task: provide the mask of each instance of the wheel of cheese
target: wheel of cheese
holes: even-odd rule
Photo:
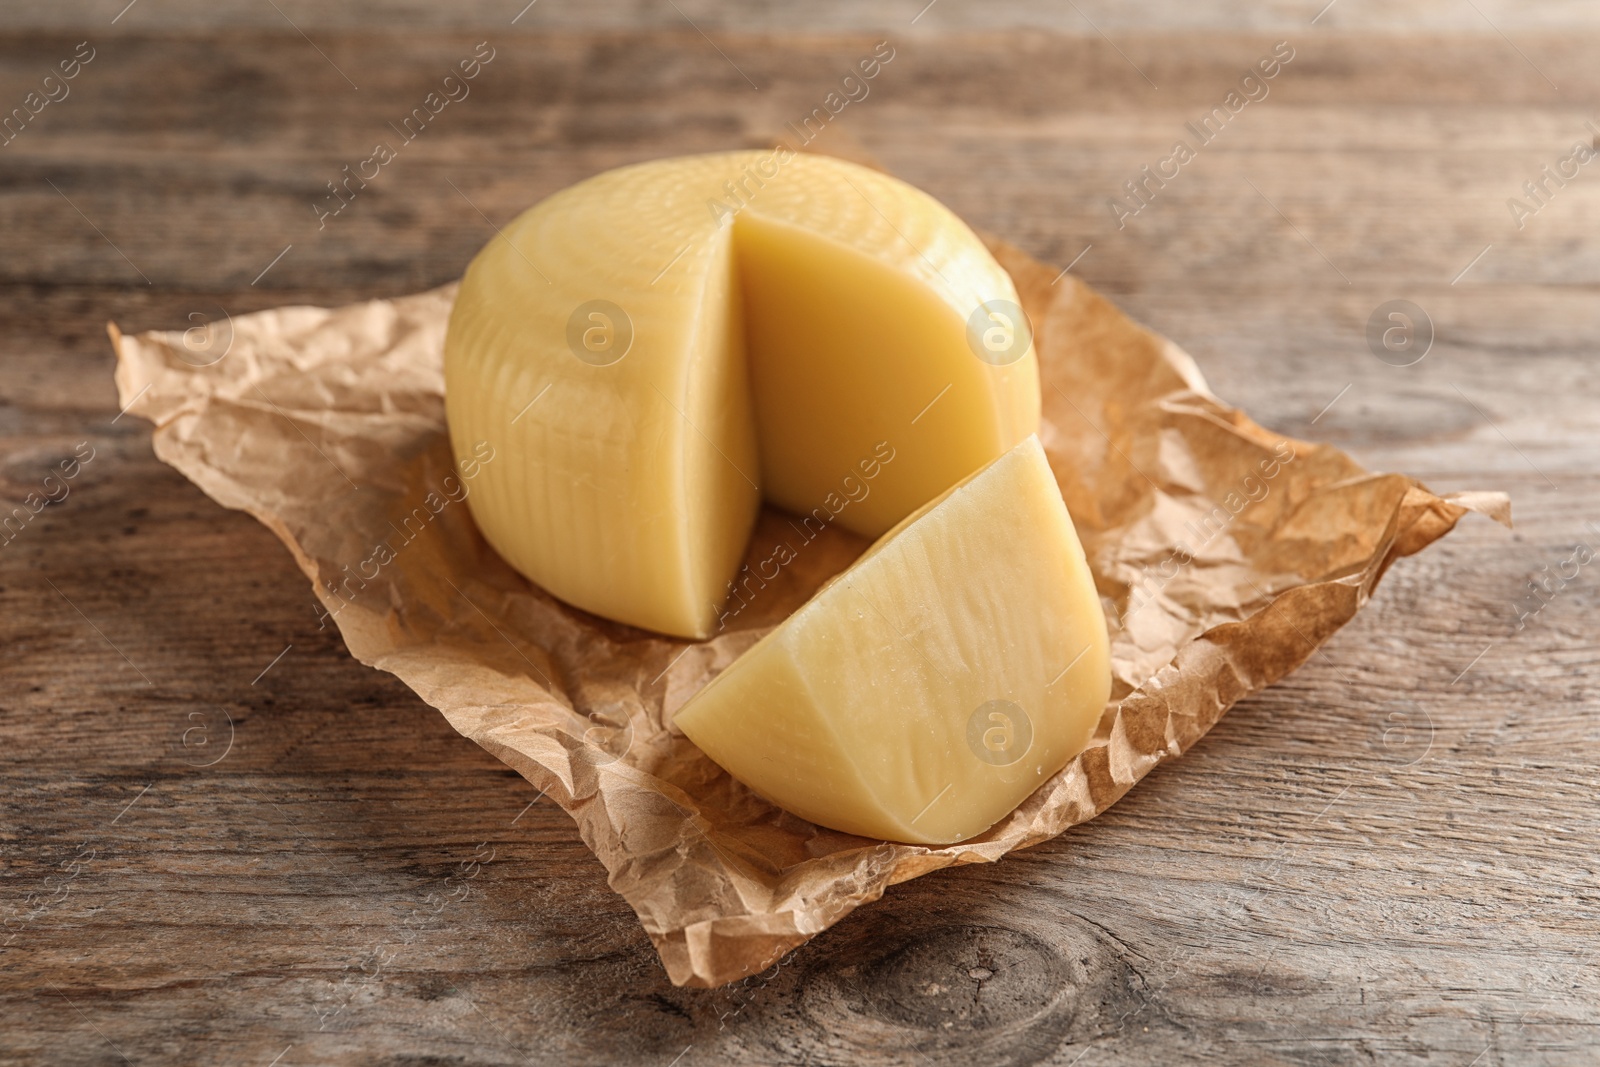
[[[714,633],[762,499],[788,511],[809,531],[834,525],[873,537],[1027,437],[1039,427],[1039,385],[1030,331],[1011,281],[969,228],[934,199],[899,180],[847,162],[781,150],[674,158],[609,171],[551,196],[506,226],[473,260],[453,307],[444,354],[450,438],[459,458],[495,451],[473,482],[468,506],[487,540],[511,565],[556,597],[606,618],[678,636],[702,638]]]
[[[730,774],[769,800],[813,822],[862,836],[938,846],[968,839],[990,828],[1085,748],[1110,694],[1109,644],[1105,619],[1083,550],[1039,441],[1032,437],[891,532],[677,710],[673,724]]]

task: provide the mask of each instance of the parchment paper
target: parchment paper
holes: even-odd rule
[[[288,545],[359,661],[396,674],[463,733],[513,767],[567,810],[654,942],[674,984],[716,986],[760,970],[894,884],[949,865],[993,861],[1101,813],[1155,766],[1184,752],[1234,703],[1292,671],[1364,604],[1390,563],[1440,538],[1470,509],[1509,523],[1509,501],[1497,492],[1436,496],[1405,475],[1368,473],[1337,449],[1278,437],[1212,396],[1192,360],[1175,345],[1139,327],[1083,284],[994,241],[1034,323],[1043,380],[1043,442],[1085,546],[1111,623],[1114,687],[1094,744],[985,835],[941,849],[872,841],[818,828],[756,799],[672,729],[673,711],[866,546],[838,529],[793,548],[798,558],[714,639],[693,644],[610,623],[562,604],[518,576],[487,547],[471,521],[445,438],[440,352],[454,287],[334,309],[287,307],[236,318],[212,329],[113,337],[121,402],[155,424],[154,451],[224,506],[250,512]],[[751,545],[752,565],[795,534],[781,514],[765,512]]]

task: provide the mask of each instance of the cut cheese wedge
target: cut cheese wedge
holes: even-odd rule
[[[488,441],[499,457],[478,476],[468,506],[489,543],[521,573],[568,603],[615,620],[681,636],[709,637],[738,568],[761,498],[797,513],[810,529],[835,524],[872,537],[1038,429],[1039,393],[1036,361],[1011,281],[968,227],[929,196],[893,178],[846,162],[780,150],[667,159],[607,172],[556,194],[524,213],[481,251],[466,273],[452,312],[445,349],[446,412],[457,457]]]
[[[1106,622],[1082,548],[1038,439],[1032,437],[895,529],[680,708],[673,723],[732,776],[773,803],[820,825],[865,836],[919,844],[946,844],[974,837],[1000,820],[1089,743],[1111,690]]]

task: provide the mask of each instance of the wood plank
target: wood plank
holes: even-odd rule
[[[810,33],[910,29],[930,35],[999,28],[1095,37],[1097,32],[1142,34],[1175,30],[1263,33],[1312,29],[1394,33],[1449,32],[1492,37],[1495,27],[1512,34],[1600,27],[1600,13],[1582,0],[1547,0],[1534,6],[1514,0],[1475,0],[1471,6],[1444,0],[1416,0],[1401,6],[1377,0],[1342,0],[1338,3],[1268,0],[1244,6],[1224,0],[1151,0],[1134,6],[1113,0],[1078,0],[1076,7],[1043,0],[992,0],[983,4],[897,0],[875,3],[823,0],[801,6],[766,0],[735,4],[714,0],[676,0],[672,6],[629,0],[587,0],[583,5],[467,0],[445,6],[420,0],[371,0],[330,6],[313,0],[275,0],[275,6],[243,5],[219,9],[200,0],[168,0],[160,4],[99,4],[89,0],[64,0],[56,4],[19,6],[7,16],[19,29],[94,28],[112,32],[210,30],[220,26],[282,32],[291,23],[306,30],[369,29],[379,25],[416,29],[513,28],[529,34],[553,30],[676,29],[690,22],[708,31]]]
[[[1595,586],[1591,569],[1518,628],[1528,579],[1597,534],[1596,247],[1600,171],[1587,168],[1518,231],[1503,202],[1584,133],[1599,86],[1588,6],[1481,4],[1560,90],[1464,7],[1343,2],[1302,37],[1284,74],[1122,231],[1104,202],[1220,98],[1302,8],[1275,2],[1241,28],[1221,5],[1082,5],[1159,90],[1065,8],[940,4],[903,36],[871,95],[838,121],[881,159],[979,224],[1063,264],[1091,244],[1077,271],[1194,354],[1218,391],[1273,427],[1342,444],[1371,466],[1417,473],[1439,488],[1508,488],[1518,531],[1471,522],[1423,555],[1397,564],[1372,605],[1296,675],[1236,709],[1188,757],[1158,771],[1102,818],[995,867],[947,872],[901,885],[743,988],[678,991],[566,817],[393,680],[352,662],[278,542],[248,518],[220,510],[151,454],[147,427],[117,413],[103,320],[142,330],[292,302],[336,304],[450,280],[500,223],[540,196],[601,168],[651,156],[755,143],[810,108],[900,10],[857,8],[716,10],[682,5],[763,88],[756,92],[671,10],[539,4],[473,87],[321,232],[309,204],[474,45],[499,8],[282,6],[361,87],[358,92],[266,6],[219,31],[198,6],[139,4],[106,33],[73,91],[0,153],[0,500],[15,505],[82,441],[95,449],[66,496],[0,547],[0,722],[9,788],[0,797],[0,1062],[437,1062],[1106,1063],[1589,1063],[1596,1025],[1595,740],[1600,739]],[[94,30],[71,4],[28,9],[0,35],[0,101],[21,98],[38,70]],[[1395,296],[1424,306],[1437,335],[1425,360],[1393,368],[1367,350],[1366,320]],[[1054,32],[1003,29],[1037,17]]]

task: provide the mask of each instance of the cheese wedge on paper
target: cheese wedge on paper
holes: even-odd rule
[[[1110,694],[1107,626],[1085,556],[1038,439],[1032,437],[895,529],[681,707],[672,721],[684,734],[731,775],[770,801],[822,826],[870,837],[935,846],[969,839],[994,825],[1088,744]]]
[[[872,537],[1038,429],[1039,389],[1031,335],[1010,280],[970,229],[931,197],[893,178],[843,161],[780,150],[666,159],[607,172],[551,196],[505,227],[476,257],[461,284],[445,343],[446,406],[452,444],[459,457],[488,441],[498,458],[477,477],[468,505],[487,540],[517,570],[564,601],[614,620],[690,638],[711,635],[763,497],[817,526],[833,523]]]

